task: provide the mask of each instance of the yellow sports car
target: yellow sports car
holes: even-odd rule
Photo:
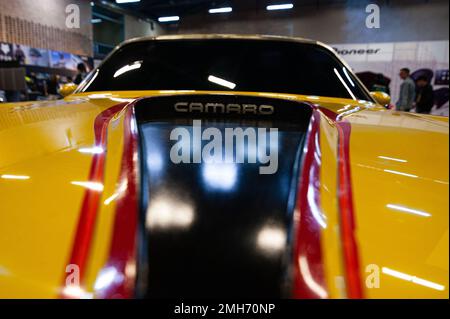
[[[327,46],[312,40],[263,36],[210,36],[192,35],[134,39],[121,45],[77,87],[67,85],[60,91],[67,97],[57,101],[0,104],[0,298],[112,298],[213,297],[338,298],[449,298],[449,193],[448,176],[449,154],[449,126],[447,118],[392,111],[385,108],[390,99],[383,93],[369,93],[347,65]]]

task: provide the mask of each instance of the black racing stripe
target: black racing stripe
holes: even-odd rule
[[[312,110],[308,105],[280,100],[233,96],[179,96],[143,100],[136,107],[136,117],[138,121],[141,151],[142,183],[142,203],[137,297],[286,297],[289,283],[290,245],[293,212],[301,152]],[[260,174],[261,163],[247,163],[249,142],[245,143],[245,163],[228,164],[224,163],[172,163],[169,153],[176,142],[169,139],[173,129],[184,128],[193,136],[192,125],[194,119],[201,119],[202,131],[211,127],[217,128],[224,136],[225,129],[238,127],[254,129],[276,127],[278,131],[277,147],[278,153],[278,169],[274,174],[264,175]],[[274,106],[274,113],[269,116],[261,115],[232,114],[172,113],[174,104],[180,101],[224,103],[266,105]],[[205,147],[205,140],[200,146]]]

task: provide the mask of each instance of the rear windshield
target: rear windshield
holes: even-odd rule
[[[264,92],[285,93],[370,100],[366,93],[355,79],[354,75],[329,52],[320,46],[314,44],[278,41],[215,39],[213,40],[162,40],[137,42],[126,44],[106,60],[98,70],[91,74],[78,91],[80,92],[134,90],[186,90]]]

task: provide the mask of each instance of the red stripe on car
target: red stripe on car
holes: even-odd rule
[[[68,264],[77,266],[79,270],[78,276],[79,286],[82,286],[86,273],[86,266],[92,239],[96,221],[97,214],[102,192],[97,190],[87,188],[84,195],[79,219]],[[127,103],[123,103],[114,106],[104,111],[97,116],[94,122],[95,146],[100,147],[105,151],[107,140],[107,127],[113,116],[125,108]],[[105,159],[105,152],[94,155],[91,163],[90,172],[88,178],[88,182],[103,183]],[[68,275],[66,272],[63,284],[63,289],[61,293],[61,298],[77,298],[83,296],[74,295],[65,289],[67,286],[76,284],[76,282],[67,282]]]
[[[138,152],[137,129],[134,116],[134,107],[130,105],[125,116],[124,133],[124,149],[121,167],[119,185],[127,185],[123,189],[123,193],[119,194],[116,205],[116,213],[109,256],[107,263],[103,270],[108,272],[112,276],[110,281],[107,286],[96,292],[97,296],[101,298],[132,298],[134,295],[134,290],[136,270],[136,249],[138,213]]]
[[[355,220],[351,180],[350,157],[349,147],[351,127],[350,122],[336,122],[339,136],[338,149],[338,198],[340,213],[341,234],[346,274],[346,281],[348,297],[354,299],[358,299],[363,298],[363,291],[361,283],[359,261],[358,250],[355,235]]]
[[[319,131],[320,125],[320,114],[315,108],[312,115],[307,139],[304,148],[303,162],[301,170],[301,175],[294,217],[296,236],[294,239],[293,256],[294,269],[293,298],[328,298],[328,293],[325,282],[323,266],[322,252],[320,239],[321,233],[321,228],[324,224],[323,217],[320,208],[320,164],[321,158],[319,141],[320,137]]]

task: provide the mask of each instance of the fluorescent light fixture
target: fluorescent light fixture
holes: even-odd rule
[[[283,228],[275,226],[264,226],[259,232],[257,238],[257,244],[259,248],[269,253],[282,251],[286,244],[287,236],[285,231]]]
[[[310,270],[308,261],[304,255],[302,255],[299,259],[299,266],[302,276],[303,280],[305,281],[309,289],[313,290],[320,298],[324,299],[328,297],[328,296],[327,292],[323,289],[322,285],[316,282]]]
[[[417,215],[425,217],[430,217],[431,215],[432,214],[422,211],[405,207],[400,205],[388,204],[385,206],[388,207],[388,208],[400,211]]]
[[[267,6],[266,8],[268,11],[279,10],[288,10],[293,8],[294,6],[291,2],[290,4],[286,4],[272,5]]]
[[[117,5],[118,4],[131,3],[141,2],[139,1],[141,0],[116,0]]]
[[[97,147],[87,148],[81,148],[77,150],[81,153],[88,154],[102,154],[104,151],[102,147],[95,146]]]
[[[228,190],[232,189],[235,185],[237,180],[237,168],[235,164],[215,163],[205,163],[202,170],[202,175],[205,182],[210,187],[214,189],[223,190]]]
[[[313,217],[320,226],[325,229],[327,227],[326,218],[322,213],[320,209],[315,200],[314,195],[313,188],[309,187],[307,193],[307,199],[312,211]]]
[[[160,22],[173,22],[181,20],[179,16],[168,16],[166,17],[159,17],[158,20]]]
[[[342,108],[337,110],[338,113],[346,111],[353,106],[351,105],[347,105]]]
[[[90,94],[88,97],[91,99],[105,99],[109,98],[112,94],[101,94],[93,93],[95,94]]]
[[[378,156],[378,158],[388,160],[399,162],[403,162],[403,163],[407,162],[407,160],[395,158],[384,156]]]
[[[126,180],[122,182],[116,192],[114,192],[111,196],[107,198],[104,202],[105,205],[109,205],[109,204],[117,199],[120,195],[126,191],[128,184],[128,183]]]
[[[95,282],[94,287],[95,291],[100,291],[108,288],[116,282],[121,282],[119,281],[123,280],[123,275],[117,271],[115,267],[107,267],[103,269],[102,269]]]
[[[352,98],[353,100],[357,100],[355,96],[346,83],[343,79],[342,77],[336,68],[334,68],[334,72],[340,81],[346,89],[349,94]]]
[[[445,286],[414,276],[410,275],[394,270],[385,267],[382,268],[382,273],[391,276],[420,285],[433,289],[441,291],[445,290]]]
[[[385,172],[394,174],[408,177],[417,178],[419,177],[416,175],[405,173],[397,171],[384,169]]]
[[[211,74],[208,78],[208,81],[233,90],[236,86],[236,84],[225,80],[212,75]]]
[[[353,87],[355,87],[355,85],[351,78],[350,77],[348,73],[346,68],[344,67],[343,66],[343,71],[348,80]]]
[[[85,86],[86,89],[90,86],[92,82],[96,79],[99,73],[99,72],[98,68],[93,75],[92,75],[90,79],[86,78],[85,79],[82,83],[84,83],[86,80],[87,82]]]
[[[103,191],[104,187],[102,183],[96,182],[88,182],[78,181],[74,181],[70,183],[73,185],[80,186],[91,190],[100,192]]]
[[[115,78],[119,77],[121,75],[130,71],[135,70],[140,68],[142,64],[142,61],[135,61],[134,63],[126,65],[117,70],[113,76]]]
[[[20,175],[16,175],[4,174],[0,176],[3,179],[9,179],[22,180],[26,180],[30,179],[30,176]]]
[[[194,214],[194,209],[188,203],[175,202],[170,198],[161,197],[154,200],[147,210],[146,219],[146,228],[165,229],[172,229],[181,230],[189,228],[193,222],[195,217]]]
[[[113,194],[104,201],[105,206],[106,205],[108,205],[112,202],[117,199],[119,195],[118,193],[115,193]]]
[[[84,289],[77,285],[73,284],[74,285],[69,285],[63,288],[62,294],[67,297],[73,299],[92,299],[94,294],[86,292]]]
[[[102,19],[98,18],[94,18],[96,19],[91,19],[91,23],[93,24],[97,24],[102,22]]]
[[[128,103],[133,101],[135,99],[129,99],[121,98],[111,97],[110,100],[115,101],[121,103]]]
[[[224,7],[222,8],[218,8],[210,9],[209,12],[210,14],[223,13],[228,13],[233,11],[232,7]]]

